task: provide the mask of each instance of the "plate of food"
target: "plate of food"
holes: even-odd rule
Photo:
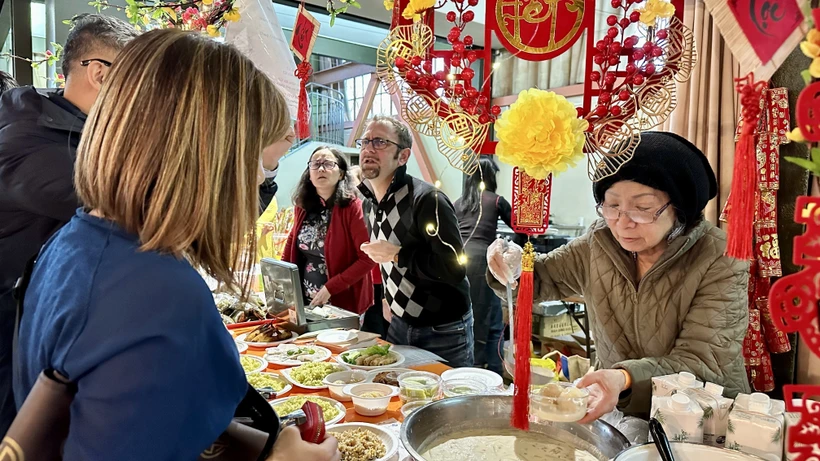
[[[441,376],[444,381],[459,379],[464,379],[477,382],[483,384],[489,389],[497,389],[503,387],[503,378],[499,375],[486,369],[465,367],[463,368],[456,368],[445,371]]]
[[[374,370],[379,368],[392,367],[396,367],[404,363],[405,359],[402,354],[390,350],[390,344],[385,345],[376,345],[363,349],[355,349],[339,354],[336,358],[339,363],[358,369]]]
[[[260,372],[265,370],[268,366],[268,362],[260,357],[255,356],[251,355],[240,355],[240,363],[246,374]]]
[[[263,372],[254,372],[246,375],[247,381],[261,394],[268,400],[281,396],[293,389],[292,385],[281,376],[275,373]]]
[[[315,390],[326,389],[327,385],[323,383],[325,377],[336,372],[349,370],[348,367],[337,364],[326,362],[309,362],[300,366],[281,370],[282,375],[290,382],[294,385],[306,389]]]
[[[300,409],[306,401],[310,401],[319,405],[322,409],[326,425],[335,424],[343,420],[346,414],[346,408],[342,403],[327,397],[307,395],[294,395],[269,402],[280,418]]]
[[[294,341],[299,337],[296,333],[278,327],[272,323],[266,323],[247,333],[239,335],[236,340],[247,343],[250,348],[267,348]]]
[[[328,428],[327,432],[337,438],[339,442],[339,449],[342,455],[342,459],[346,461],[384,461],[392,459],[397,453],[399,448],[399,442],[397,437],[387,430],[374,424],[362,423],[342,423]]]
[[[247,343],[240,341],[235,341],[238,353],[241,354],[246,351],[248,347]]]
[[[406,368],[379,368],[368,372],[368,373],[366,382],[370,382],[389,385],[399,388],[398,378],[401,374],[416,371]]]
[[[331,358],[331,352],[327,348],[311,345],[282,344],[276,347],[267,349],[265,359],[269,362],[275,365],[286,366],[296,366],[310,362],[321,362]]]

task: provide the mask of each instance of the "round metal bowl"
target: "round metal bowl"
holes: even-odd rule
[[[476,395],[449,398],[432,403],[412,413],[402,424],[400,437],[403,445],[413,459],[417,461],[425,461],[420,454],[426,451],[439,440],[452,434],[469,430],[498,430],[511,429],[510,420],[513,398],[509,396]],[[603,461],[611,459],[619,453],[629,447],[629,441],[616,429],[602,420],[589,424],[546,422],[530,423],[530,432],[539,433],[566,444],[589,452]]]

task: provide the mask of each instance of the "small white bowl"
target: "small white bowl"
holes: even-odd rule
[[[357,413],[363,416],[380,416],[386,412],[392,397],[398,395],[398,389],[394,387],[382,384],[374,383],[357,384],[349,385],[344,388],[344,392],[352,398],[354,409]],[[363,395],[373,392],[381,394],[381,397],[368,397]]]
[[[246,351],[247,351],[248,347],[247,343],[240,341],[235,341],[236,346],[239,354],[241,354]]]
[[[344,402],[351,401],[351,397],[343,392],[345,387],[352,384],[356,384],[364,382],[368,376],[362,370],[353,370],[351,371],[343,371],[330,374],[324,378],[323,382],[327,387],[333,399]],[[337,381],[342,381],[344,384],[336,384]]]
[[[396,458],[399,447],[399,442],[397,437],[390,432],[376,425],[365,423],[354,422],[352,423],[344,423],[331,426],[327,428],[327,432],[332,435],[338,434],[347,430],[364,429],[374,433],[381,440],[385,447],[385,456],[376,459],[373,461],[388,461]]]

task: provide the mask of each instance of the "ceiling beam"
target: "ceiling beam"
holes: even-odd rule
[[[375,66],[350,62],[332,68],[313,73],[313,82],[326,86],[352,78],[372,73],[376,70]]]

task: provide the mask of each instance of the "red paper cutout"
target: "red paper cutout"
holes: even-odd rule
[[[312,52],[314,45],[319,33],[320,24],[302,5],[298,8],[291,41],[291,49],[298,58],[303,62],[308,60]]]
[[[805,139],[810,142],[820,142],[820,82],[814,82],[800,92],[797,103],[796,110],[797,125],[800,129]]]
[[[768,63],[793,31],[797,29],[804,19],[796,0],[729,0],[728,4],[743,32],[749,41],[757,55],[763,63]]]
[[[531,177],[517,167],[513,170],[512,213],[512,227],[515,232],[533,235],[545,233],[548,227],[552,179],[552,174],[542,181]]]
[[[800,413],[800,419],[797,424],[788,428],[786,451],[791,454],[799,454],[793,461],[814,461],[818,459],[816,453],[820,453],[820,402],[816,401],[820,398],[820,386],[814,385],[784,385],[784,396],[787,412]]]

